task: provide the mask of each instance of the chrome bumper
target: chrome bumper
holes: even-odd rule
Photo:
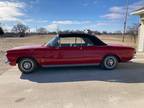
[[[4,62],[5,64],[9,64],[9,62],[7,56],[5,54],[5,58]]]
[[[7,60],[5,60],[5,64],[9,64],[9,61]]]

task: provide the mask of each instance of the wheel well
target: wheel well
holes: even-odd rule
[[[118,62],[122,62],[121,61],[120,57],[114,54],[110,54],[105,56],[104,55],[103,60],[108,56],[115,56],[117,58]]]
[[[27,58],[34,60],[37,64],[38,62],[34,59],[36,58],[30,57],[18,57],[16,61],[16,63],[19,63],[22,59]]]

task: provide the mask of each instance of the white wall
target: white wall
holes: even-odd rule
[[[139,29],[139,34],[138,47],[138,51],[140,52],[144,52],[144,19],[142,22],[141,20],[141,25]],[[143,17],[144,17],[144,16],[143,15]],[[141,18],[142,18],[142,17],[141,16]]]

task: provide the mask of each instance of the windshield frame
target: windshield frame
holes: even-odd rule
[[[58,43],[59,37],[60,36],[56,36],[54,37],[48,41],[49,42],[45,45],[47,46],[54,47],[58,46],[55,44]]]

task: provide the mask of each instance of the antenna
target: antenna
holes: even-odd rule
[[[123,36],[122,42],[123,40],[123,43],[125,39],[125,35],[127,27],[128,14],[129,7],[128,6],[128,0],[126,0],[126,12],[124,20],[124,29],[122,37]]]

